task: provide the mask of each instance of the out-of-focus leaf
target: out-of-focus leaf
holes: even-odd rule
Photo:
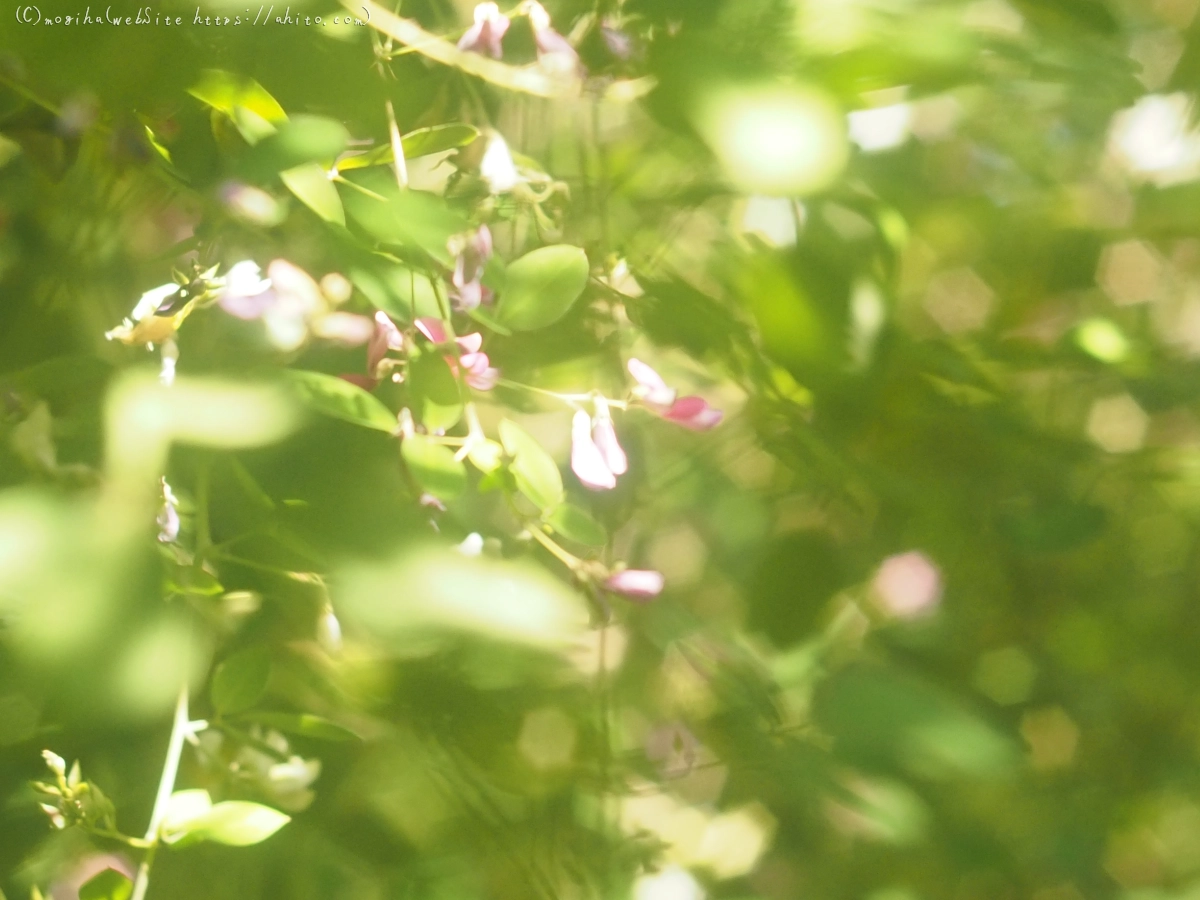
[[[394,180],[385,172],[367,169],[355,174],[355,180],[385,199],[380,200],[354,190],[346,190],[345,205],[351,219],[375,239],[386,244],[420,249],[445,266],[452,262],[448,247],[450,237],[467,229],[468,221],[463,215],[450,207],[442,198],[427,192],[415,190],[398,191]]]
[[[287,378],[307,406],[323,414],[366,427],[390,433],[396,429],[396,417],[386,406],[371,394],[341,378],[311,371],[288,370]]]
[[[223,661],[217,666],[212,680],[211,693],[213,704],[217,711],[224,715],[240,713],[254,706],[265,693],[270,676],[271,660],[268,651],[262,647],[253,647],[234,654]]]
[[[402,440],[401,449],[403,458],[411,473],[421,487],[439,499],[451,499],[461,493],[466,487],[466,472],[463,463],[455,459],[454,451],[435,442],[433,438],[420,434],[414,434]]]
[[[466,556],[448,547],[422,547],[383,565],[366,565],[350,568],[338,582],[342,592],[338,608],[367,632],[403,652],[432,649],[431,640],[452,635],[476,636],[529,647],[563,651],[581,638],[588,625],[588,612],[581,598],[570,587],[532,563]]]
[[[503,326],[517,331],[538,329],[551,324],[563,317],[586,288],[589,272],[589,264],[583,249],[568,245],[553,245],[532,251],[509,265],[506,272],[504,288],[496,309],[496,318]]]
[[[264,172],[279,172],[297,167],[307,163],[319,163],[330,164],[345,147],[349,139],[349,133],[339,121],[319,116],[303,115],[294,117],[281,124],[276,132],[260,141],[250,153],[247,165]]]
[[[561,503],[564,495],[561,473],[553,459],[534,439],[512,421],[507,419],[500,422],[499,431],[505,452],[512,458],[510,469],[520,491],[541,510],[552,509]]]
[[[252,714],[252,720],[261,725],[288,734],[308,738],[332,741],[346,741],[358,739],[358,735],[349,729],[316,715],[304,713],[298,714],[278,712],[257,712]]]
[[[211,69],[203,72],[199,81],[188,90],[191,95],[216,110],[230,117],[248,142],[252,144],[274,133],[276,124],[287,120],[286,113],[271,94],[256,81],[223,70]]]
[[[585,511],[569,503],[563,503],[546,515],[545,520],[556,532],[572,541],[589,546],[602,546],[607,543],[608,538],[606,530]]]
[[[833,675],[817,689],[815,708],[818,722],[833,736],[838,753],[862,765],[887,765],[900,762],[916,773],[941,777],[954,774],[982,776],[1000,774],[1010,769],[1018,758],[1013,743],[978,716],[967,710],[951,697],[909,675],[877,667],[855,666]]]
[[[316,214],[326,221],[345,226],[345,214],[340,196],[321,165],[317,163],[305,163],[290,169],[280,172],[280,178],[292,193]]]
[[[79,889],[78,895],[80,900],[128,900],[132,892],[133,885],[128,877],[115,869],[109,868],[104,870],[84,883]]]
[[[449,429],[459,421],[463,412],[462,398],[458,383],[446,360],[436,352],[426,351],[412,360],[409,367],[408,381],[418,415],[422,424],[431,431]]]

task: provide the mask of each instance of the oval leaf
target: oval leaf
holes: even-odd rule
[[[225,801],[214,805],[205,813],[187,822],[178,841],[190,843],[206,840],[232,846],[247,846],[259,843],[268,838],[290,821],[290,816],[264,805],[243,801]]]
[[[551,324],[564,316],[586,287],[589,273],[589,264],[583,249],[568,245],[556,245],[536,249],[507,266],[504,290],[497,307],[497,320],[503,325],[514,330],[535,330]]]
[[[265,648],[255,647],[234,654],[218,665],[214,674],[211,689],[212,702],[220,714],[232,714],[244,711],[255,705],[265,692],[270,674],[271,660]]]
[[[401,445],[402,456],[412,476],[425,491],[441,499],[451,499],[461,493],[466,487],[466,472],[463,463],[455,458],[455,454],[448,448],[435,442],[432,438],[421,434],[414,434],[404,439]]]
[[[506,419],[500,423],[499,432],[504,449],[512,459],[509,467],[520,491],[532,502],[541,509],[550,509],[560,504],[564,496],[561,474],[552,457],[530,436],[512,421]]]
[[[545,521],[559,534],[568,539],[587,546],[603,546],[608,540],[606,529],[583,510],[565,502],[557,507],[545,517]]]
[[[454,123],[418,129],[403,136],[402,143],[404,154],[409,159],[454,149],[471,143],[478,137],[479,131],[472,126],[459,123]],[[391,144],[384,144],[368,152],[342,160],[338,165],[339,171],[344,171],[384,164],[391,164],[393,160]]]
[[[317,163],[308,163],[280,172],[280,178],[292,193],[303,203],[325,221],[345,226],[345,214],[340,196],[321,165]]]
[[[370,393],[342,379],[322,373],[291,369],[286,375],[306,405],[320,413],[366,427],[392,433],[396,427],[396,417],[387,407]]]
[[[410,362],[408,378],[413,402],[421,423],[431,431],[450,429],[459,421],[463,412],[463,405],[458,383],[446,360],[436,350],[423,353]]]

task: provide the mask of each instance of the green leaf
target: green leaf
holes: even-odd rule
[[[513,459],[509,467],[520,492],[542,510],[554,508],[562,502],[564,494],[561,475],[555,461],[531,436],[510,420],[505,419],[500,423],[499,432],[505,451]]]
[[[373,238],[386,244],[418,248],[446,266],[453,262],[447,246],[450,237],[467,229],[469,224],[463,215],[449,206],[443,198],[427,192],[416,190],[399,191],[393,178],[385,171],[363,170],[355,175],[354,181],[386,199],[381,200],[354,190],[347,190],[345,198],[346,209],[352,219]]]
[[[199,566],[193,566],[187,567],[181,566],[175,568],[167,577],[167,589],[176,593],[204,596],[215,596],[221,594],[224,589],[221,583],[211,574]]]
[[[285,733],[309,738],[333,741],[357,740],[359,736],[352,731],[325,718],[310,714],[298,714],[279,712],[261,712],[252,714],[253,720],[263,726]]]
[[[187,91],[197,99],[232,119],[247,142],[253,144],[273,133],[276,123],[287,121],[286,113],[272,95],[256,81],[221,70],[211,69],[203,71],[200,80]]]
[[[322,373],[300,370],[289,370],[285,375],[293,385],[306,405],[320,413],[366,427],[392,433],[396,426],[396,417],[386,406],[371,394],[343,379]]]
[[[79,900],[127,900],[131,895],[133,885],[129,878],[115,869],[109,868],[104,870],[84,883],[78,891]]]
[[[479,132],[473,126],[457,123],[418,129],[403,136],[402,144],[405,157],[410,159],[454,149],[470,144],[478,137]],[[360,168],[393,163],[392,149],[390,143],[378,147],[366,153],[351,157],[340,162],[337,168],[342,172]]]
[[[280,178],[292,193],[316,214],[326,221],[345,226],[345,214],[340,196],[321,165],[317,163],[308,163],[280,172]]]
[[[248,165],[257,171],[266,172],[277,172],[313,162],[330,164],[345,147],[350,137],[348,131],[339,121],[319,116],[304,115],[294,117],[281,125],[277,132],[260,141],[249,155]]]
[[[202,841],[210,841],[231,846],[247,846],[263,842],[290,821],[290,817],[270,807],[252,802],[240,801],[226,801],[210,806],[206,811],[178,823],[177,828],[166,835],[166,841],[179,847]]]
[[[458,383],[446,360],[437,351],[426,351],[410,361],[408,380],[414,404],[421,423],[431,431],[449,429],[459,421],[464,410]]]
[[[564,316],[586,287],[589,274],[589,264],[583,249],[568,245],[555,245],[534,250],[507,266],[504,290],[500,297],[496,312],[497,319],[501,324],[514,330],[535,330],[551,324]]]
[[[451,499],[461,493],[466,487],[466,470],[462,462],[456,459],[452,451],[426,435],[414,434],[402,440],[401,448],[402,456],[412,475],[422,488],[440,499]]]
[[[544,520],[559,534],[568,539],[587,546],[602,546],[607,543],[608,537],[605,528],[597,522],[585,511],[568,503],[563,503],[546,515]]]
[[[236,714],[254,706],[265,693],[270,676],[271,662],[269,654],[265,648],[255,647],[231,655],[216,667],[211,687],[212,702],[217,711],[223,715]]]
[[[512,330],[500,323],[490,312],[485,310],[481,307],[477,307],[468,311],[468,314],[472,319],[493,331],[503,336],[512,336]]]

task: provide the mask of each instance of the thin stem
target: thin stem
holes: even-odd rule
[[[331,180],[343,184],[368,196],[378,201],[386,202],[387,198],[361,185],[338,174],[333,176]]]
[[[95,827],[88,828],[89,833],[96,836],[121,842],[130,847],[141,849],[148,849],[152,845],[148,841],[126,835],[111,829]]]
[[[536,525],[529,528],[528,532],[553,555],[573,571],[577,571],[582,564],[581,560],[566,551],[541,531]]]
[[[529,391],[556,399],[572,406],[578,403],[592,401],[596,395],[592,393],[560,393],[501,378],[496,381],[498,385],[512,389]],[[603,398],[609,407],[625,410],[629,407],[626,401]]]
[[[149,846],[137,872],[130,900],[144,900],[149,884],[150,871],[160,842],[160,832],[174,788],[182,753],[184,742],[189,726],[188,697],[188,686],[186,679],[181,686],[175,710],[173,725],[156,797],[145,839]]]

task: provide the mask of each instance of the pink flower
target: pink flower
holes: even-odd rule
[[[681,425],[691,430],[699,431],[708,430],[719,424],[723,418],[723,412],[709,406],[703,398],[696,396],[680,397],[663,415],[663,418]]]
[[[634,396],[643,401],[647,406],[660,412],[669,408],[675,401],[677,393],[674,389],[670,388],[656,371],[648,365],[632,357],[627,364],[627,368],[637,383],[633,392]]]
[[[509,18],[501,13],[495,2],[485,2],[477,5],[474,11],[474,23],[463,35],[458,43],[458,49],[468,52],[474,52],[500,59],[502,55],[501,41],[510,25]]]
[[[900,619],[912,619],[931,614],[940,602],[942,591],[942,580],[940,571],[927,556],[917,550],[889,557],[882,563],[871,584],[871,592],[876,603],[883,612]]]
[[[572,45],[551,26],[551,18],[542,5],[534,0],[527,0],[527,14],[534,33],[539,63],[543,66],[558,72],[571,73],[581,73],[582,68],[578,54]]]
[[[668,386],[659,374],[648,365],[632,357],[627,364],[627,368],[637,383],[631,394],[650,409],[660,414],[663,418],[695,431],[710,430],[723,420],[723,412],[711,407],[703,398],[696,396],[677,398],[677,392]]]
[[[623,475],[628,469],[627,457],[617,438],[607,404],[602,397],[595,400],[596,414],[592,429],[592,438],[602,457],[606,466],[614,476]]]
[[[481,280],[486,264],[493,252],[492,236],[486,224],[479,227],[457,254],[454,271],[451,280],[454,290],[449,293],[457,308],[464,311],[476,308],[491,297],[491,292],[482,286]]]
[[[572,426],[571,468],[584,486],[591,490],[607,490],[616,487],[616,477],[600,448],[594,440],[591,417],[582,409],[575,413]]]
[[[649,600],[658,596],[664,588],[664,576],[658,571],[648,570],[624,569],[611,575],[603,584],[606,589],[623,595],[632,600]]]
[[[491,366],[489,356],[481,351],[482,335],[476,332],[454,339],[460,351],[457,359],[449,355],[445,358],[456,373],[461,370],[464,379],[471,388],[483,391],[491,390],[497,382],[500,374],[499,370]],[[421,333],[434,344],[445,344],[449,342],[444,324],[441,320],[430,317],[423,317],[416,320],[414,324]]]

